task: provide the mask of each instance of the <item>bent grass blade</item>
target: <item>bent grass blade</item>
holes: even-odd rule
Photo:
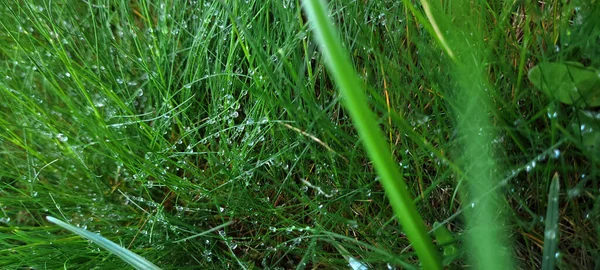
[[[51,222],[82,237],[87,239],[106,249],[120,258],[132,266],[137,269],[142,269],[159,270],[160,268],[142,257],[132,252],[109,240],[99,235],[80,228],[79,228],[50,216],[47,216],[46,219]]]

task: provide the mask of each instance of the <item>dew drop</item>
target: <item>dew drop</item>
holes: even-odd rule
[[[68,137],[61,133],[58,133],[56,136],[57,139],[61,142],[66,142],[68,141]]]
[[[545,238],[548,239],[555,239],[556,237],[556,231],[554,230],[546,230],[545,233]]]

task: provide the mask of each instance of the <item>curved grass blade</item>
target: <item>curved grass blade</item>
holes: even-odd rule
[[[559,201],[559,190],[560,190],[558,173],[555,173],[551,183],[548,198],[548,205],[547,209],[545,226],[543,251],[542,270],[551,270],[555,268],[557,256],[558,239],[559,239],[558,223],[559,215],[558,207]]]
[[[340,41],[331,21],[328,16],[327,8],[323,0],[308,0],[302,2],[318,41],[321,45],[328,69],[337,84],[343,100],[369,156],[372,161],[392,207],[395,213],[419,257],[424,269],[441,269],[441,261],[438,253],[434,247],[431,240],[427,235],[424,223],[416,208],[397,165],[385,143],[383,134],[379,128],[374,114],[368,105],[366,96],[360,87],[360,82],[346,51],[342,46]]]
[[[80,228],[74,226],[50,216],[47,216],[46,219],[51,222],[61,227],[92,241],[98,245],[106,249],[126,262],[132,266],[137,269],[142,269],[159,270],[160,268],[142,257],[128,250],[105,238],[99,235]]]

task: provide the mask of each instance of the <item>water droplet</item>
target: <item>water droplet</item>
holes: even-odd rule
[[[574,198],[579,196],[581,192],[580,188],[576,188],[578,187],[570,189],[567,192],[568,197],[570,198]]]
[[[551,157],[555,159],[559,158],[560,154],[560,150],[558,149],[554,149],[552,152],[552,153]]]
[[[68,137],[61,133],[58,133],[56,136],[57,139],[61,142],[66,142],[68,141]]]
[[[548,118],[553,119],[558,117],[558,112],[554,106],[549,106],[547,109],[547,114]]]
[[[352,228],[354,229],[358,228],[358,224],[357,221],[353,220],[349,220],[351,221],[348,221],[347,225]]]
[[[545,238],[548,239],[555,239],[556,237],[556,231],[554,230],[546,230],[545,233]]]
[[[532,161],[530,164],[526,165],[526,171],[529,172],[534,168],[536,167],[536,161]]]
[[[363,263],[359,261],[352,257],[351,256],[348,260],[350,268],[353,270],[368,270],[368,267]]]

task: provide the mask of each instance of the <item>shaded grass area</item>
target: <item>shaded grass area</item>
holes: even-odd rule
[[[111,1],[52,3],[2,1],[0,19],[0,193],[0,267],[70,268],[115,267],[124,265],[117,257],[44,221],[48,214],[107,237],[164,268],[345,268],[348,263],[340,253],[340,245],[356,258],[376,268],[416,265],[416,257],[396,220],[348,116],[343,109],[297,1],[237,1],[224,5],[218,1]],[[548,189],[555,171],[560,175],[559,267],[588,269],[598,264],[599,197],[598,160],[579,147],[578,135],[570,126],[579,126],[576,108],[560,105],[533,89],[523,75],[540,60],[577,61],[596,68],[600,67],[598,4],[579,0],[568,4],[554,1],[541,3],[503,3],[483,5],[479,18],[487,21],[480,33],[489,53],[484,64],[488,80],[494,87],[488,94],[494,109],[491,126],[480,128],[497,133],[492,147],[500,169],[496,177],[509,180],[497,187],[508,207],[502,211],[512,250],[508,251],[522,268],[539,268],[541,263]],[[408,8],[396,1],[332,2],[333,19],[352,58],[389,145],[429,230],[435,221],[445,222],[460,244],[460,257],[452,266],[465,266],[472,251],[462,242],[466,227],[460,214],[471,206],[459,200],[458,142],[465,140],[456,129],[455,105],[450,98],[460,87],[452,75],[453,66]],[[204,232],[229,221],[231,225],[209,233]]]

